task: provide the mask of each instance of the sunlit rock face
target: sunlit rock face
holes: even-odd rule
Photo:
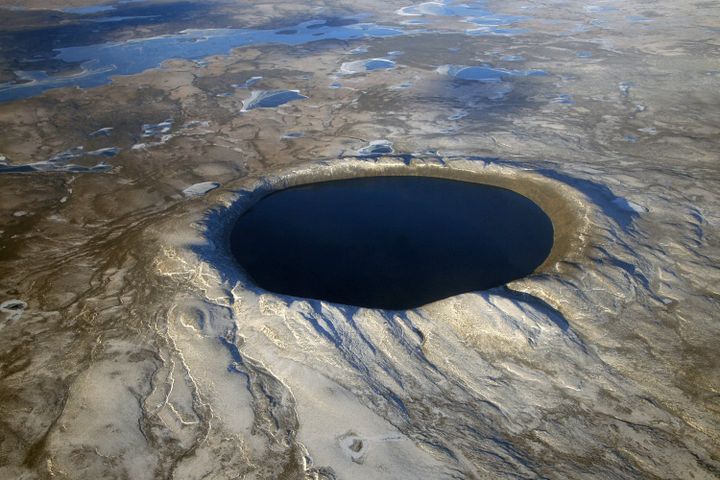
[[[27,0],[22,4],[0,0],[0,251],[0,478],[158,479],[237,478],[273,479],[500,478],[717,478],[720,473],[719,357],[717,351],[720,272],[718,151],[720,74],[714,63],[719,12],[712,2],[502,2],[306,1],[166,3]],[[477,183],[516,192],[544,212],[553,226],[548,256],[529,273],[487,290],[464,289],[393,310],[263,289],[232,255],[233,230],[242,217],[274,194],[304,185],[388,176]],[[434,245],[439,260],[451,249]]]

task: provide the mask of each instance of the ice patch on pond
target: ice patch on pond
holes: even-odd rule
[[[105,158],[114,156],[121,150],[116,147],[105,148],[89,152],[86,152],[83,146],[77,146],[52,155],[48,160],[16,165],[12,165],[5,161],[0,161],[0,173],[19,173],[42,172],[69,172],[73,173],[88,172],[102,172],[109,171],[111,167],[103,162],[89,167],[71,164],[70,161],[87,156],[103,157]]]
[[[497,24],[507,24],[520,18],[515,16],[499,15],[494,14],[488,10],[475,5],[471,5],[466,3],[449,1],[445,2],[438,2],[432,1],[404,7],[396,11],[397,15],[408,16],[430,16],[453,17],[460,17],[476,23],[483,22]]]
[[[47,161],[51,163],[55,163],[62,164],[66,163],[73,159],[81,157],[85,154],[83,146],[77,146],[53,155]]]
[[[295,139],[300,138],[304,136],[304,132],[286,132],[280,137],[283,139]]]
[[[636,143],[639,139],[637,135],[631,134],[626,134],[623,138],[624,141],[631,143]]]
[[[206,120],[193,120],[186,122],[183,126],[183,128],[188,129],[200,127],[202,127],[206,128],[210,126],[210,121]]]
[[[243,107],[241,111],[245,112],[257,108],[274,108],[289,102],[296,100],[301,100],[309,98],[301,93],[297,90],[261,90],[259,91],[253,91],[250,97],[243,102]]]
[[[574,105],[575,103],[571,95],[567,94],[559,94],[557,95],[553,95],[549,96],[550,103],[566,105]]]
[[[476,35],[480,36],[482,35],[505,36],[513,36],[525,34],[530,32],[530,30],[523,28],[503,28],[499,26],[490,26],[482,25],[476,28],[465,30],[465,34],[470,35]]]
[[[378,70],[385,70],[394,68],[396,64],[394,61],[382,58],[370,58],[372,59],[358,60],[359,61],[346,62],[341,65],[340,72],[342,74],[349,75],[371,71]]]
[[[357,153],[360,156],[377,156],[389,154],[392,154],[394,151],[392,147],[392,142],[385,140],[373,140],[366,146],[358,150]]]
[[[389,69],[395,67],[395,62],[390,60],[384,59],[372,59],[365,62],[365,70],[370,71],[381,69]]]
[[[254,85],[258,82],[264,78],[261,76],[253,76],[246,80],[244,83],[240,84],[232,84],[231,86],[234,88],[249,88]]]
[[[619,10],[615,7],[607,5],[588,5],[583,8],[589,13],[600,13],[615,12]]]
[[[105,127],[97,130],[89,134],[90,137],[107,136],[111,134],[114,129],[113,127]]]
[[[21,318],[22,314],[27,307],[27,303],[21,300],[16,299],[12,299],[0,303],[0,312],[5,313],[5,322],[2,324],[0,324],[0,329],[8,323],[19,320]]]
[[[413,83],[411,81],[407,81],[400,84],[394,85],[389,87],[390,90],[399,90],[411,88],[413,87]]]
[[[524,61],[525,59],[523,56],[519,55],[505,55],[500,58],[500,60],[508,62],[513,62]]]
[[[459,15],[460,11],[466,12],[470,7],[464,6],[457,8],[453,8],[441,2],[425,2],[417,5],[406,6],[396,11],[397,14],[405,16],[421,16],[425,15],[438,16],[452,16]]]
[[[149,148],[163,145],[176,136],[171,134],[166,134],[159,137],[159,140],[152,142],[147,142],[139,143],[132,145],[131,150],[136,151],[142,150],[146,150]]]
[[[134,21],[160,18],[160,15],[149,15],[145,16],[114,16],[99,18],[92,18],[82,19],[85,21],[95,23],[117,23],[132,20]]]
[[[426,25],[430,23],[428,20],[416,18],[412,18],[414,19],[407,20],[400,22],[404,25]]]
[[[0,166],[0,174],[6,173],[22,173],[45,172],[83,173],[102,173],[112,171],[112,166],[102,162],[92,166],[85,166],[73,164],[56,164],[44,161],[26,164],[16,165]]]
[[[157,136],[168,133],[172,129],[173,121],[172,119],[168,119],[164,121],[156,124],[142,124],[142,137],[148,137]]]
[[[634,84],[633,82],[624,81],[626,82],[621,82],[617,85],[623,97],[628,97],[630,92],[631,87],[635,85]]]
[[[183,194],[188,197],[200,196],[204,195],[220,186],[220,183],[216,182],[202,182],[200,183],[194,184],[188,187],[183,190]]]
[[[131,151],[143,151],[153,147],[162,146],[177,136],[184,134],[197,135],[203,135],[212,132],[208,129],[210,122],[206,120],[192,120],[188,121],[173,133],[170,133],[174,124],[174,119],[168,119],[164,121],[156,124],[142,124],[142,137],[153,139],[131,145]]]
[[[447,117],[448,120],[453,121],[459,120],[467,116],[468,112],[464,110],[456,110],[453,114]]]
[[[527,32],[523,29],[502,28],[512,25],[525,17],[496,14],[475,4],[470,4],[452,1],[440,2],[431,1],[404,7],[396,11],[397,15],[416,17],[457,17],[463,22],[472,24],[476,27],[465,31],[469,34],[489,34],[512,35]]]
[[[529,70],[525,71],[500,69],[487,66],[444,65],[435,69],[438,73],[448,75],[458,80],[475,81],[486,83],[498,83],[510,77],[544,76],[548,74],[541,70]]]
[[[118,147],[107,147],[109,148],[104,148],[93,151],[87,153],[87,155],[92,156],[97,156],[109,158],[115,156],[122,150]]]

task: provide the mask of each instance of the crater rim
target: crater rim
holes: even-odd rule
[[[516,166],[471,160],[444,161],[436,157],[423,160],[415,158],[409,163],[398,157],[379,157],[372,160],[344,159],[331,163],[327,161],[310,163],[253,176],[244,177],[228,187],[235,187],[233,198],[227,198],[221,212],[222,218],[219,234],[222,240],[224,263],[234,270],[232,277],[243,284],[244,288],[255,291],[258,295],[269,294],[301,301],[319,301],[335,305],[346,305],[337,302],[274,292],[258,285],[231,252],[231,231],[240,217],[262,199],[273,193],[294,187],[357,178],[402,176],[440,178],[503,188],[525,197],[539,207],[549,217],[553,230],[553,243],[546,259],[528,275],[488,289],[475,291],[486,292],[524,282],[534,282],[546,275],[561,275],[569,270],[567,266],[583,259],[589,245],[590,225],[587,220],[591,206],[580,192],[567,184],[532,170]],[[412,310],[455,298],[460,293],[405,310]],[[381,308],[354,306],[353,307],[374,310],[390,310]]]

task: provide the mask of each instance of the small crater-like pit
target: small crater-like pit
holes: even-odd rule
[[[231,233],[232,254],[257,285],[271,292],[364,307],[390,309],[409,309],[458,294],[492,288],[530,274],[546,260],[553,246],[553,223],[540,207],[524,196],[509,189],[484,184],[430,177],[396,176],[345,179],[297,186],[273,192],[260,200],[240,216]]]

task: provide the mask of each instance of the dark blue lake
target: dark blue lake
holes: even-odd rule
[[[489,289],[530,274],[546,259],[553,245],[553,227],[550,219],[537,205],[524,196],[507,189],[473,183],[434,178],[401,176],[360,178],[311,184],[275,192],[262,199],[238,219],[231,236],[231,250],[236,259],[258,286],[276,293],[366,307],[389,309],[409,309],[460,293]]]

